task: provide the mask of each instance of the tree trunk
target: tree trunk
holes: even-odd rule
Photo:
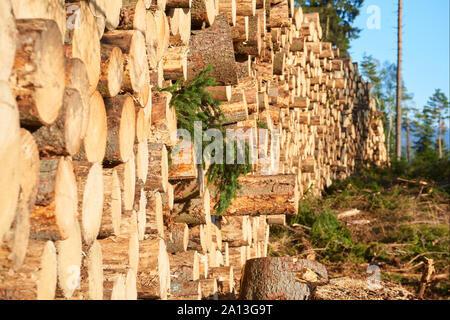
[[[245,300],[306,300],[310,294],[310,289],[306,284],[296,281],[296,274],[292,264],[292,258],[285,258],[272,257],[268,258],[258,258],[249,260],[246,262],[242,279],[239,298]]]
[[[398,161],[402,160],[401,159],[401,144],[402,146],[401,137],[401,127],[402,99],[402,38],[402,24],[403,4],[403,0],[398,0],[398,35],[397,44],[398,48],[397,59],[397,87],[396,110],[396,156]]]

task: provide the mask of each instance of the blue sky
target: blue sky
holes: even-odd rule
[[[408,91],[414,94],[414,101],[419,109],[425,104],[436,88],[440,88],[449,97],[449,68],[449,0],[403,0],[403,78]],[[352,40],[350,52],[353,61],[361,62],[364,53],[371,55],[382,63],[385,61],[396,62],[397,48],[397,0],[365,0],[359,16],[355,21],[355,25],[362,30],[358,39]],[[380,22],[379,29],[368,27],[368,23],[375,21],[368,19],[375,13],[374,6],[378,6],[380,15]]]

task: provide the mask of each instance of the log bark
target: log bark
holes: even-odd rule
[[[188,81],[192,81],[198,74],[202,70],[209,64],[213,64],[213,68],[209,76],[214,77],[219,85],[230,85],[237,84],[237,77],[233,46],[230,30],[226,17],[222,14],[217,17],[214,24],[210,28],[193,32],[189,43],[188,66]]]

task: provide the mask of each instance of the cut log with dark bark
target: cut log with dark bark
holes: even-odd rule
[[[219,85],[230,85],[237,84],[237,77],[235,61],[230,28],[225,15],[216,16],[215,23],[209,28],[204,30],[194,31],[189,42],[188,67],[188,81],[192,81],[207,65],[212,64],[213,68],[211,72],[208,76],[214,77]]]

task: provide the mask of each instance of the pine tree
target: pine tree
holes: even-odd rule
[[[333,43],[345,55],[350,47],[350,40],[358,38],[359,33],[361,30],[351,25],[359,14],[364,0],[296,0],[297,5],[301,6],[305,13],[314,12],[320,12],[321,26],[323,30],[323,41],[328,41]]]
[[[364,53],[363,60],[361,63],[361,71],[364,76],[372,83],[372,96],[376,103],[377,109],[384,112],[385,110],[385,101],[382,90],[382,81],[383,79],[382,70],[380,70],[380,62],[371,55],[368,56]]]
[[[186,129],[190,134],[194,142],[195,123],[200,123],[202,133],[209,129],[217,129],[222,133],[223,141],[223,150],[227,149],[226,132],[223,124],[224,116],[220,107],[220,101],[216,100],[204,89],[209,86],[215,86],[216,82],[214,78],[205,76],[212,70],[212,65],[208,65],[205,69],[201,71],[197,77],[189,83],[185,84],[184,79],[180,79],[173,85],[163,89],[158,89],[161,91],[167,91],[172,94],[171,105],[176,111],[178,128]],[[245,160],[243,164],[235,163],[211,163],[206,174],[208,184],[216,186],[218,201],[215,206],[216,214],[220,214],[226,211],[232,200],[236,196],[237,192],[241,187],[238,181],[239,176],[247,174],[251,171],[250,154],[248,145],[244,143],[244,150],[239,149],[237,141],[234,141],[232,145],[235,160],[239,152],[243,152]],[[202,137],[201,154],[204,155],[204,150],[211,142]],[[201,157],[201,168],[205,169],[205,159]],[[214,157],[214,153],[210,156]]]
[[[436,123],[438,139],[437,143],[439,155],[439,159],[442,159],[443,155],[443,140],[442,138],[445,134],[448,128],[446,126],[446,119],[449,119],[449,100],[446,96],[440,89],[436,89],[434,93],[430,98],[428,102],[428,108],[429,108],[434,122]]]

